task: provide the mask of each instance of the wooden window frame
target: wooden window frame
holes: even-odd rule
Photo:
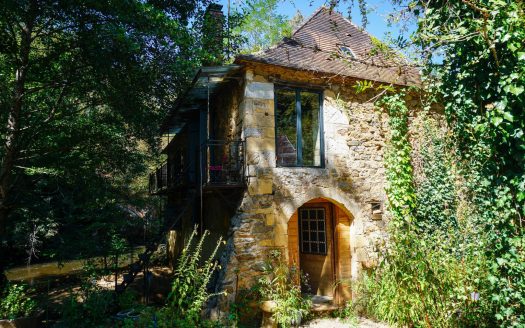
[[[274,99],[275,121],[275,135],[276,163],[277,167],[298,167],[321,168],[325,167],[324,133],[323,114],[323,90],[317,89],[298,87],[283,85],[274,85]],[[278,136],[277,131],[279,118],[277,114],[277,98],[276,94],[278,90],[284,90],[291,90],[295,91],[296,115],[296,138],[297,150],[296,148],[297,159],[295,165],[279,165],[277,158],[277,154],[279,153]],[[302,117],[300,93],[303,92],[315,93],[319,95],[319,115],[320,151],[320,165],[303,165],[303,161],[302,157],[303,153],[302,148],[302,122],[301,117]]]
[[[327,210],[323,207],[308,207],[304,208],[299,208],[298,216],[299,228],[300,252],[304,254],[321,255],[327,255],[328,246],[327,243],[327,216],[326,218]],[[307,211],[322,211],[323,215],[323,220],[317,218],[314,220],[318,222],[323,221],[324,230],[320,230],[317,225],[317,230],[303,230],[303,217],[302,213]],[[311,232],[316,232],[317,236],[317,240],[312,242],[311,237]],[[308,232],[308,240],[303,240],[303,232]],[[311,247],[313,243],[317,244],[317,251],[312,251],[312,247]],[[304,242],[307,242],[309,246],[308,250],[304,250]],[[324,244],[324,252],[319,251],[320,247],[319,248],[320,244]],[[323,240],[320,240],[319,235],[321,231],[324,235]],[[312,221],[309,216],[308,221]]]

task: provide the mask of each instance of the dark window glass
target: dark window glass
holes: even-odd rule
[[[324,243],[320,243],[319,246],[319,253],[324,254],[326,254],[326,250],[325,245]]]
[[[325,213],[324,208],[301,208],[299,211],[299,218],[301,234],[301,251],[304,253],[318,254],[322,255],[326,254],[326,248]]]
[[[312,243],[310,244],[311,248],[311,253],[317,253],[319,252],[318,248],[318,244],[316,243]]]
[[[322,231],[326,230],[325,229],[324,227],[324,223],[323,221],[319,221],[318,224],[318,229]]]
[[[310,251],[309,245],[311,245],[307,242],[303,242],[303,252],[307,253],[311,252]]]
[[[278,165],[283,166],[292,166],[297,164],[297,124],[296,101],[296,94],[295,90],[279,89],[276,92],[276,115],[278,119],[276,123],[277,143],[278,154],[277,155]]]
[[[318,93],[304,92],[300,92],[301,106],[301,116],[302,138],[302,164],[305,166],[321,166],[320,126],[319,121],[320,112],[319,95]]]
[[[312,217],[310,223],[310,230],[313,231],[317,231],[318,229],[317,219],[314,217]]]
[[[318,167],[322,166],[322,155],[321,112],[320,93],[297,89],[277,88],[275,91],[275,102],[276,128],[277,166],[309,166]]]

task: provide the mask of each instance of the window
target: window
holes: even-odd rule
[[[323,164],[323,158],[322,107],[322,92],[317,92],[294,88],[276,88],[275,93],[277,166],[298,166],[321,167]]]
[[[353,59],[357,58],[356,57],[353,51],[348,47],[343,45],[339,47],[340,52],[346,57]]]
[[[372,214],[381,214],[382,212],[382,207],[380,202],[372,202],[371,205]]]
[[[326,233],[325,208],[301,208],[299,211],[299,218],[300,226],[301,252],[305,253],[325,255],[327,250],[326,243]]]

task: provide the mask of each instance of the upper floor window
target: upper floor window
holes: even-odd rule
[[[275,96],[276,136],[277,166],[298,166],[319,167],[323,166],[323,157],[324,155],[322,123],[322,92],[302,89],[298,88],[276,87]]]
[[[346,46],[343,45],[339,47],[340,52],[346,57],[351,58],[349,59],[354,59],[356,58],[355,54],[352,50],[352,49]]]

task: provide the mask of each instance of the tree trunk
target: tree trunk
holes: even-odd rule
[[[7,238],[7,229],[8,217],[13,207],[12,201],[14,188],[13,183],[13,172],[19,152],[18,143],[20,128],[20,119],[24,104],[24,95],[26,84],[26,79],[29,66],[29,56],[31,48],[31,41],[34,19],[31,17],[21,30],[21,39],[17,65],[15,69],[15,80],[11,105],[6,126],[7,128],[6,137],[4,145],[5,152],[0,165],[0,249]],[[4,263],[3,256],[0,260],[0,284],[2,278],[6,263]],[[34,7],[32,2],[30,11],[34,13]]]

